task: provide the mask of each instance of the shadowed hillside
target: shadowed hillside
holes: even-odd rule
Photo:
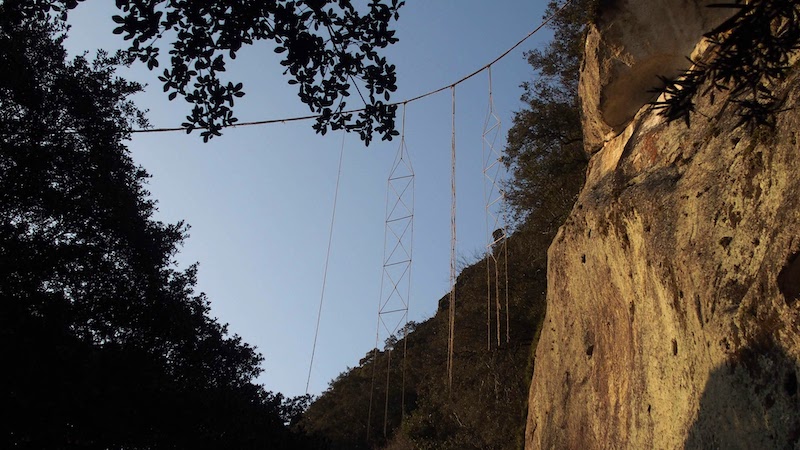
[[[546,285],[545,254],[550,237],[521,229],[508,239],[509,277],[510,340],[506,343],[504,311],[501,318],[500,346],[497,345],[496,314],[492,298],[491,335],[491,350],[487,350],[487,286],[486,259],[465,268],[458,278],[456,289],[457,304],[456,313],[453,388],[448,392],[446,368],[448,342],[448,296],[441,298],[436,316],[420,323],[410,324],[408,336],[388,340],[385,347],[377,352],[369,351],[357,367],[348,370],[332,381],[328,390],[311,405],[300,425],[307,433],[322,438],[327,448],[362,448],[381,447],[391,440],[391,448],[424,448],[513,448],[522,437],[528,385],[532,370],[531,347],[544,314]],[[405,362],[405,422],[401,425],[403,401],[403,365],[402,350],[405,344],[407,351]],[[387,367],[389,371],[388,406],[386,401]],[[373,393],[370,419],[370,392]]]

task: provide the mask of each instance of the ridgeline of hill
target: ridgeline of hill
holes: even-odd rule
[[[368,352],[358,365],[343,372],[309,408],[298,425],[303,432],[320,440],[325,448],[350,449],[381,447],[389,443],[390,448],[512,448],[521,446],[524,429],[528,388],[533,366],[532,351],[545,310],[546,276],[546,248],[553,235],[523,228],[507,240],[509,285],[510,339],[506,341],[504,316],[501,321],[500,345],[498,347],[494,298],[491,302],[490,332],[487,328],[487,287],[486,258],[466,268],[458,276],[456,287],[457,300],[452,390],[448,390],[446,368],[448,341],[448,295],[440,299],[437,314],[423,322],[410,324],[407,336],[389,340],[383,350]],[[404,344],[406,348],[405,362],[402,357]],[[387,367],[389,377],[387,402]]]

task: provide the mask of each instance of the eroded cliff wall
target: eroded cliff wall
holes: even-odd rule
[[[652,89],[660,87],[659,76],[672,78],[691,65],[689,58],[703,35],[730,16],[730,10],[707,7],[718,0],[604,0],[599,17],[588,28],[579,94],[581,98],[584,140],[588,152],[592,153],[602,147],[604,141],[620,133],[633,118],[642,105],[653,97]]]
[[[616,126],[619,135],[605,134],[601,149],[592,156],[586,184],[573,211],[548,251],[548,309],[537,351],[529,404],[526,447],[532,449],[638,448],[797,448],[800,443],[800,397],[798,393],[798,363],[800,359],[800,195],[800,72],[796,66],[775,92],[786,97],[785,112],[778,117],[776,130],[736,128],[737,117],[728,110],[722,112],[723,97],[713,104],[701,99],[690,129],[681,121],[668,124],[646,106],[638,105],[635,117]],[[602,117],[600,101],[588,116]]]

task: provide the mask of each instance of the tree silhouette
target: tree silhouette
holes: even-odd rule
[[[534,80],[524,83],[522,101],[526,104],[522,110],[515,113],[508,135],[504,161],[513,176],[506,188],[507,196],[517,218],[534,222],[533,226],[544,232],[553,232],[562,224],[582,185],[587,159],[584,153],[578,93],[579,74],[584,42],[586,24],[590,21],[598,0],[582,0],[573,2],[558,14],[559,4],[553,0],[549,4],[545,15],[555,15],[551,26],[554,30],[554,39],[542,50],[533,50],[526,54],[529,63],[536,72]]]
[[[235,59],[242,47],[258,41],[272,41],[276,52],[284,55],[282,63],[289,83],[298,87],[298,95],[314,114],[320,115],[313,129],[324,135],[329,128],[356,131],[368,146],[375,132],[387,141],[399,133],[395,129],[396,105],[386,104],[397,87],[395,68],[379,51],[398,41],[390,26],[404,2],[400,0],[371,0],[362,13],[348,0],[274,0],[247,2],[228,0],[210,2],[186,0],[116,0],[120,13],[112,18],[119,26],[113,31],[131,43],[126,57],[143,62],[151,71],[160,68],[162,51],[158,44],[167,42],[169,63],[159,77],[170,100],[180,96],[193,106],[183,125],[189,131],[200,128],[204,141],[221,134],[222,127],[233,125],[238,121],[233,114],[235,99],[244,95],[243,84],[221,79],[229,59]],[[55,12],[64,17],[83,0],[9,0],[0,5],[0,14],[41,18]],[[357,114],[347,112],[347,100],[355,88],[364,104]],[[359,79],[367,93],[366,98],[355,84]]]
[[[296,448],[280,417],[281,400],[251,382],[260,370],[261,355],[209,316],[209,301],[195,291],[196,267],[178,271],[172,260],[188,229],[183,223],[165,224],[152,219],[156,208],[145,188],[147,172],[135,166],[123,141],[131,125],[144,119],[127,98],[142,87],[114,77],[114,67],[124,56],[101,54],[91,62],[82,56],[67,62],[63,43],[65,27],[56,17],[14,15],[5,4],[0,15],[0,64],[5,69],[0,79],[0,354],[3,358],[0,374],[0,409],[5,419],[0,423],[0,448]]]

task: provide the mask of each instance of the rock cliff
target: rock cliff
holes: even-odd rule
[[[666,8],[656,15],[620,0],[600,18],[590,34],[581,82],[587,142],[595,142],[586,184],[572,212],[550,247],[548,267],[548,309],[536,354],[535,371],[530,391],[526,449],[636,448],[798,448],[800,444],[800,396],[797,389],[800,352],[800,150],[800,72],[797,65],[775,92],[787,100],[774,130],[736,128],[736,117],[723,109],[724,99],[700,100],[690,129],[680,120],[668,124],[646,105],[645,85],[629,81],[645,79],[646,70],[635,75],[632,68],[673,44],[630,51],[625,42],[636,42],[636,30],[647,29],[647,21],[669,21],[676,9],[690,1],[652,2]],[[721,17],[703,17],[681,35],[675,52],[700,52],[703,28],[719,21]],[[620,55],[630,55],[624,68],[614,61]],[[671,64],[666,58],[654,65],[661,71]],[[625,17],[627,30],[615,21]],[[674,36],[658,34],[665,42]],[[610,119],[608,107],[618,112]]]
[[[579,89],[582,105],[583,127],[587,152],[592,153],[600,148],[606,140],[620,133],[628,124],[642,105],[648,102],[653,95],[651,90],[660,86],[658,76],[673,77],[690,66],[689,57],[704,33],[718,25],[731,14],[726,9],[708,8],[709,4],[720,3],[716,0],[606,0],[601,3],[602,12],[594,23],[589,26]]]

